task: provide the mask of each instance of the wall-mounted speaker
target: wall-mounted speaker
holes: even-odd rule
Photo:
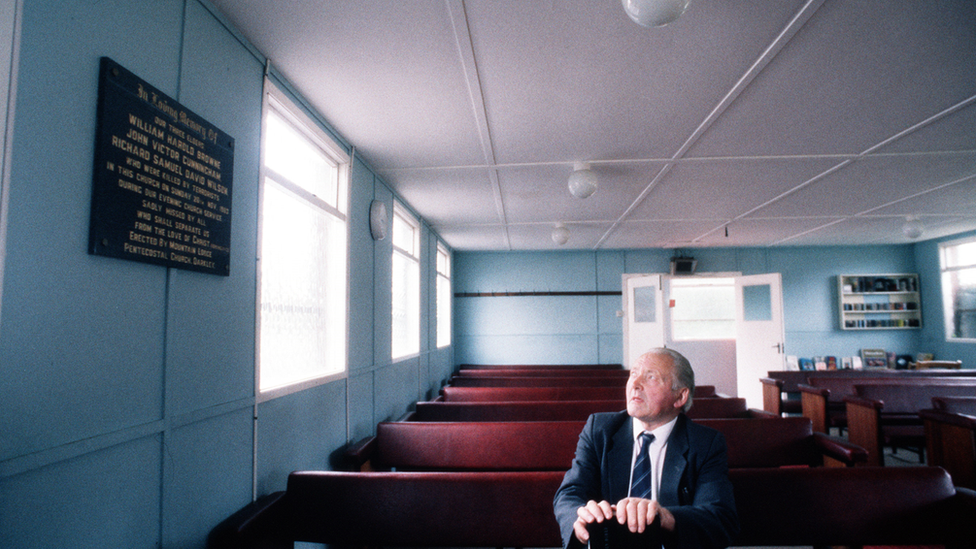
[[[672,275],[690,275],[694,274],[696,268],[697,262],[694,258],[680,257],[673,257],[670,261],[670,270]]]

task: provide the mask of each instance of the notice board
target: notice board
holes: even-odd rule
[[[234,139],[108,58],[103,56],[100,65],[89,246],[89,254],[105,256],[224,276],[230,274],[230,251]]]

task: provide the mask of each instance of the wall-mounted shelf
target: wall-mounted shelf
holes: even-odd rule
[[[842,330],[893,329],[916,329],[921,327],[921,310],[918,275],[913,273],[901,273],[897,274],[853,275],[838,275],[838,286],[840,326]]]

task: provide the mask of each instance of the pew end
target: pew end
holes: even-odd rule
[[[918,412],[924,424],[927,454],[929,464],[945,468],[951,476],[955,486],[976,489],[976,416],[935,409],[928,409]]]
[[[778,416],[783,414],[782,397],[785,382],[781,380],[765,377],[759,379],[762,385],[763,409],[768,412]]]

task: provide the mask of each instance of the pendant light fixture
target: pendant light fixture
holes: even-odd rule
[[[658,27],[666,25],[678,19],[686,10],[690,4],[690,0],[621,0],[624,10],[631,20],[644,27]]]

